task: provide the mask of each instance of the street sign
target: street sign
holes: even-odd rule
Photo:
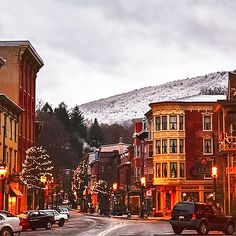
[[[226,171],[227,175],[229,173],[231,175],[236,175],[236,167],[230,167],[228,168],[227,166]]]

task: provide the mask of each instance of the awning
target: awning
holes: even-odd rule
[[[12,186],[10,186],[10,191],[11,189],[10,194],[11,195],[13,195],[14,197],[14,195],[18,197],[24,197],[23,193],[19,190],[16,188]]]

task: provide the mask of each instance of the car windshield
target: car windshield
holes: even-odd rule
[[[5,211],[0,211],[0,215],[1,214],[7,217],[16,217],[16,216],[9,212]]]
[[[173,211],[178,212],[190,212],[190,213],[194,212],[194,204],[192,203],[177,203],[174,208]]]

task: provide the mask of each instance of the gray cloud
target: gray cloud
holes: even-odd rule
[[[170,80],[198,75],[216,70],[233,69],[234,59],[236,27],[234,23],[236,19],[234,12],[236,8],[236,1],[230,0],[190,0],[111,0],[40,0],[10,0],[1,3],[0,28],[2,39],[29,39],[44,60],[45,65],[39,75],[38,86],[38,95],[56,104],[64,98],[57,93],[65,93],[64,99],[69,105],[73,105],[131,90],[136,88],[163,83]]]

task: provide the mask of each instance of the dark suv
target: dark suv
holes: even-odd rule
[[[226,216],[225,214],[214,211],[213,207],[204,203],[192,202],[178,202],[174,207],[172,211],[172,218],[170,219],[170,223],[172,227],[175,234],[181,234],[184,229],[192,230],[196,230],[199,234],[204,235],[213,230],[216,231],[222,231],[228,235],[232,235],[234,231],[234,225],[233,220],[231,216]]]

